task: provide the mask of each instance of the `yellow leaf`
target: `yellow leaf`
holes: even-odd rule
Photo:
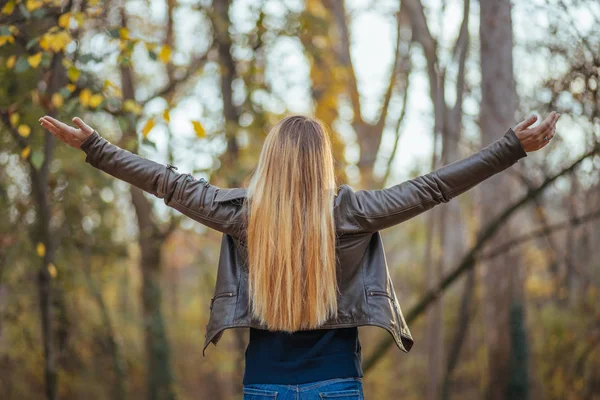
[[[124,101],[123,106],[123,110],[127,112],[130,112],[137,115],[141,113],[142,109],[141,106],[131,99],[128,99]]]
[[[92,95],[91,91],[88,89],[86,88],[80,91],[79,97],[80,101],[83,106],[87,107],[90,101],[90,99]]]
[[[37,54],[27,57],[27,60],[30,65],[34,68],[37,68],[41,61],[42,56],[42,52],[38,52]]]
[[[67,69],[73,66],[74,66],[73,61],[65,57],[62,57],[61,60],[61,66],[62,64],[64,68]]]
[[[80,27],[83,26],[84,20],[85,20],[85,16],[84,13],[80,12],[76,12],[73,17],[77,22]]]
[[[0,36],[0,47],[4,45],[6,43],[11,41],[12,36]]]
[[[122,92],[118,86],[110,80],[106,79],[103,84],[103,92],[107,93],[106,94],[106,97],[110,97],[111,93],[112,93],[114,97],[122,97]]]
[[[50,50],[55,53],[66,49],[66,46],[71,42],[72,38],[68,31],[63,30],[57,33],[52,33],[48,32],[43,35],[42,36],[39,41],[40,47],[45,50]],[[66,59],[63,59],[63,66],[65,63]],[[67,67],[67,65],[64,66]]]
[[[68,78],[73,82],[76,82],[78,79],[81,73],[81,71],[75,67],[73,66],[68,69],[67,74]]]
[[[144,42],[145,46],[147,49],[148,50],[153,50],[158,46],[154,43],[148,42]]]
[[[49,263],[48,266],[48,271],[50,275],[52,278],[56,278],[57,274],[57,269],[53,263]]]
[[[20,124],[22,125],[19,125],[17,130],[18,130],[19,135],[21,135],[23,137],[28,137],[30,134],[31,130],[29,126],[24,124]]]
[[[103,97],[101,94],[97,93],[97,94],[92,95],[89,100],[89,106],[93,108],[95,108],[100,105],[103,99]]]
[[[26,5],[27,10],[31,12],[39,8],[43,5],[43,1],[39,0],[27,0]]]
[[[126,40],[130,39],[129,38],[129,32],[127,28],[123,27],[119,29],[119,32],[121,39]]]
[[[53,93],[51,99],[51,101],[53,105],[55,108],[61,108],[64,102],[62,95],[59,93]]]
[[[16,55],[11,55],[8,59],[6,64],[7,68],[12,69],[14,66],[16,62]]]
[[[21,157],[25,159],[30,155],[31,151],[30,147],[28,146],[26,146],[21,152]]]
[[[142,131],[143,136],[146,137],[147,137],[149,133],[155,125],[155,123],[154,118],[150,118],[146,123],[143,128]]]
[[[116,86],[113,82],[108,79],[105,79],[103,82],[103,89],[111,88],[112,87],[116,87]]]
[[[171,58],[171,54],[172,52],[171,48],[167,45],[166,45],[164,46],[163,46],[158,56],[159,60],[165,64],[169,62]]]
[[[46,34],[45,34],[40,37],[39,42],[40,47],[44,50],[49,50],[50,48],[50,36],[52,35]]]
[[[164,110],[163,114],[163,118],[167,123],[170,122],[170,115],[169,110],[168,108]]]
[[[43,257],[45,254],[45,246],[42,242],[38,242],[36,249],[36,252],[39,257]]]
[[[15,2],[13,1],[9,1],[2,9],[2,13],[6,15],[10,15],[13,13],[15,5]]]
[[[205,131],[203,127],[199,121],[192,120],[193,128],[197,136],[201,138],[205,136]]]
[[[58,20],[58,26],[62,27],[63,28],[68,28],[71,16],[71,13],[69,12],[66,13],[61,15]]]
[[[68,91],[72,93],[76,88],[76,86],[74,84],[70,83],[65,86],[68,90]]]
[[[16,126],[19,120],[19,114],[15,112],[10,115],[10,122],[12,126]]]
[[[54,35],[53,36],[51,42],[51,48],[54,52],[58,52],[62,50],[65,50],[67,45],[71,42],[72,39],[70,33],[64,30]]]

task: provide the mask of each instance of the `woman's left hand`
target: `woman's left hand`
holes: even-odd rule
[[[93,132],[95,130],[83,122],[80,118],[76,117],[72,119],[73,123],[79,127],[79,129],[70,126],[47,115],[39,119],[41,126],[47,129],[58,138],[65,143],[76,148],[80,148],[80,146]]]

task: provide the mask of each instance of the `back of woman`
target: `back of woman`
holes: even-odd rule
[[[164,200],[169,205],[195,220],[224,233],[223,242],[231,247],[223,247],[204,348],[211,342],[216,344],[225,328],[250,327],[250,339],[245,354],[246,363],[243,381],[244,399],[252,400],[364,399],[358,326],[373,325],[386,329],[393,337],[399,349],[408,352],[414,343],[399,306],[388,271],[379,231],[407,220],[443,202],[447,202],[491,176],[508,168],[526,155],[547,145],[554,135],[559,114],[553,112],[538,126],[530,128],[537,118],[531,117],[510,129],[500,138],[476,153],[424,175],[381,190],[352,190],[348,185],[337,185],[328,130],[319,120],[294,114],[279,121],[268,134],[247,191],[236,189],[228,191],[173,170],[171,165],[165,166],[131,153],[111,143],[77,117],[72,120],[80,128],[73,128],[49,116],[40,117],[40,124],[68,145],[85,150],[87,163]],[[229,192],[244,198],[243,211],[231,201]],[[243,246],[244,262],[238,258],[238,245]]]
[[[337,313],[338,286],[336,268],[334,201],[338,186],[334,173],[334,163],[328,133],[324,125],[317,120],[298,115],[293,115],[283,119],[272,128],[265,141],[256,170],[250,182],[246,199],[249,215],[247,224],[248,284],[252,316],[269,328],[265,330],[250,328],[249,343],[245,353],[244,394],[249,399],[305,399],[334,395],[338,398],[363,398],[362,385],[361,352],[357,327],[330,329],[316,329]]]

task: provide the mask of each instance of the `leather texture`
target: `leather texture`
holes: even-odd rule
[[[513,130],[509,129],[504,135],[481,150],[429,173],[384,189],[356,190],[345,184],[339,186],[334,202],[336,229],[336,253],[338,260],[338,280],[341,293],[338,300],[338,317],[327,321],[321,328],[330,328],[371,325],[381,327],[391,334],[398,348],[405,352],[411,351],[414,341],[403,315],[389,272],[380,231],[401,223],[439,204],[447,202],[492,176],[508,168],[527,155]],[[177,171],[177,167],[155,162],[117,147],[95,131],[82,143],[81,148],[86,154],[86,162],[107,173],[161,199],[168,205],[194,220],[223,233],[215,289],[208,308],[210,315],[206,330],[203,356],[210,342],[216,346],[226,329],[243,327],[266,328],[250,317],[248,298],[248,274],[243,227],[247,217],[247,208],[243,202],[247,190],[243,188],[220,188],[201,178],[197,179],[190,174]]]

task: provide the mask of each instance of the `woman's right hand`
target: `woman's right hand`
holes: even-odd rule
[[[550,114],[542,123],[535,127],[529,128],[538,118],[534,115],[516,125],[513,129],[523,148],[526,152],[530,152],[538,150],[547,145],[555,134],[556,127],[556,123],[561,114],[557,113],[556,111],[552,111]]]
[[[65,143],[75,148],[80,148],[81,144],[93,133],[94,129],[85,123],[84,121],[77,117],[72,118],[73,123],[79,127],[79,129],[70,126],[50,116],[46,115],[39,119],[41,126],[47,129],[59,139]]]

